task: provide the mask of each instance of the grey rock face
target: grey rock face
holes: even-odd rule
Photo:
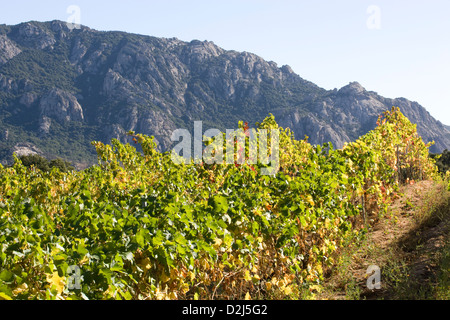
[[[44,117],[52,118],[59,122],[63,124],[66,121],[83,121],[84,119],[83,110],[81,106],[78,102],[75,96],[68,92],[58,89],[53,89],[41,98],[39,106],[41,112],[41,116]]]
[[[21,157],[22,156],[38,154],[41,155],[42,153],[42,151],[34,145],[30,143],[19,143],[12,148],[12,152],[16,154],[17,157]]]
[[[39,129],[38,133],[41,135],[44,135],[49,134],[51,125],[51,120],[49,117],[45,116],[41,116],[41,117],[39,120]]]
[[[19,103],[29,108],[38,100],[38,95],[30,92],[26,92],[28,93],[23,94],[19,101]]]
[[[18,85],[17,81],[1,74],[0,75],[0,90],[7,93],[16,94],[18,91],[19,86]]]
[[[436,142],[430,149],[435,152],[439,152],[449,148],[449,142],[450,130],[439,121],[433,118],[428,111],[416,102],[412,102],[403,98],[396,99],[385,99],[386,103],[399,107],[403,114],[413,123],[417,124],[417,130],[419,134],[427,144],[430,140]]]
[[[8,61],[16,56],[21,53],[21,50],[8,38],[4,35],[0,35],[0,66],[4,64]]]
[[[160,151],[165,151],[171,144],[170,137],[173,131],[177,129],[176,125],[170,119],[165,113],[159,112],[151,110],[146,114],[141,117],[136,124],[136,131],[145,134],[154,136],[155,140]]]
[[[75,65],[79,63],[85,55],[87,51],[87,47],[84,45],[83,45],[82,41],[79,37],[74,40],[74,44],[70,55],[70,62]]]
[[[122,76],[120,73],[115,72],[110,69],[107,73],[104,80],[103,90],[103,94],[109,98],[119,97],[123,97],[129,95],[133,90],[133,84]]]
[[[308,114],[302,116],[297,112],[292,113],[279,119],[279,126],[291,128],[294,134],[297,139],[304,139],[307,135],[309,143],[316,144],[320,144],[324,142],[332,142],[335,148],[342,148],[345,142],[349,142],[350,138],[339,127],[335,128],[330,124],[312,114]]]
[[[281,118],[281,124],[292,128],[297,137],[302,138],[305,134],[310,137],[309,141],[314,144],[320,144],[327,141],[332,142],[336,148],[342,147],[345,142],[353,141],[375,127],[378,116],[393,106],[399,107],[402,113],[413,123],[417,124],[418,132],[426,143],[434,140],[435,144],[429,149],[433,152],[442,152],[450,143],[450,131],[441,123],[435,119],[419,104],[403,98],[393,99],[384,98],[363,88],[359,83],[353,82],[335,92],[330,92],[328,96],[313,104],[310,110],[312,114],[300,116],[297,112]]]
[[[203,42],[198,40],[192,40],[189,44],[185,46],[182,55],[182,59],[185,64],[189,65],[194,64],[198,64],[206,61],[213,57],[217,57],[223,53],[224,53],[224,50],[218,47],[212,42],[207,41]]]
[[[104,130],[104,134],[105,140],[110,141],[113,139],[116,139],[123,143],[129,142],[126,139],[126,132],[120,125],[116,124],[113,124],[105,126]]]
[[[13,39],[18,43],[22,45],[32,47],[38,49],[43,49],[51,46],[55,44],[56,40],[51,30],[47,30],[45,26],[39,23],[33,22],[26,22],[18,25],[14,27],[14,32],[12,35]]]

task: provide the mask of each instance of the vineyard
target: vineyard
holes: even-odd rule
[[[174,163],[170,153],[158,153],[153,138],[132,133],[135,143],[142,147],[142,154],[134,146],[113,140],[111,145],[93,142],[98,154],[98,164],[83,171],[62,172],[55,168],[48,172],[25,167],[18,158],[12,167],[0,167],[0,299],[299,299],[304,291],[311,291],[323,281],[325,272],[333,267],[336,256],[346,240],[363,233],[371,223],[386,216],[388,205],[397,194],[399,185],[437,177],[437,169],[415,127],[396,107],[380,116],[375,130],[338,150],[331,145],[313,146],[305,140],[295,140],[291,131],[279,127],[271,115],[258,125],[256,130],[279,129],[279,171],[272,175],[262,175],[263,163],[250,164],[236,159],[234,164],[200,163]],[[240,128],[247,129],[247,124],[239,123]],[[252,155],[240,153],[246,160]]]

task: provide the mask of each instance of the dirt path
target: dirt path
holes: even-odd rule
[[[450,231],[449,224],[450,194],[443,186],[430,181],[422,181],[416,184],[403,186],[400,191],[403,195],[391,205],[388,214],[389,218],[380,220],[369,232],[367,240],[354,253],[350,250],[344,254],[348,255],[349,262],[338,272],[347,274],[345,276],[333,274],[328,281],[328,288],[322,298],[331,299],[415,299],[428,298],[435,282],[438,269],[439,254],[449,237]],[[379,266],[381,271],[381,290],[368,290],[366,270],[371,265]]]

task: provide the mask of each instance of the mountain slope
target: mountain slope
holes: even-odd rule
[[[203,130],[214,127],[223,130],[236,127],[239,120],[247,121],[251,124],[264,119],[269,113],[273,113],[280,125],[290,127],[299,140],[308,134],[312,143],[332,142],[337,148],[373,128],[379,114],[395,105],[418,126],[418,130],[425,141],[436,140],[433,151],[440,151],[450,146],[450,131],[418,104],[404,99],[388,99],[367,91],[356,82],[339,90],[327,91],[295,74],[289,66],[278,67],[274,62],[268,62],[254,54],[246,52],[227,51],[208,41],[184,42],[174,38],[166,39],[119,32],[100,32],[86,27],[70,30],[63,21],[29,22],[13,26],[0,25],[0,161],[10,160],[13,151],[41,153],[50,157],[59,156],[78,163],[79,168],[95,162],[94,148],[89,143],[93,140],[109,142],[111,138],[128,141],[125,133],[130,130],[155,136],[161,150],[168,150],[171,146],[170,135],[175,128],[192,128],[194,121],[203,120]]]
[[[310,113],[302,117],[295,112],[286,116],[281,115],[280,125],[292,128],[298,138],[308,134],[314,143],[320,143],[326,141],[332,141],[335,146],[342,147],[345,142],[352,141],[374,128],[379,115],[393,106],[399,107],[404,115],[408,117],[411,122],[417,124],[418,132],[425,142],[435,141],[435,145],[430,148],[433,152],[441,152],[449,146],[450,136],[448,128],[431,116],[428,111],[416,102],[412,102],[404,98],[391,99],[382,97],[375,93],[367,91],[358,82],[353,82],[339,90],[330,91],[319,101],[310,106]]]

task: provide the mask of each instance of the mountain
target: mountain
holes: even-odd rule
[[[252,124],[262,120],[270,113],[274,114],[279,125],[292,129],[298,140],[308,134],[310,143],[317,144],[330,141],[337,147],[342,147],[343,143],[353,140],[375,127],[378,115],[396,105],[412,122],[417,123],[419,133],[425,141],[435,140],[432,151],[439,152],[450,146],[450,129],[433,118],[420,104],[403,98],[388,99],[366,90],[356,81],[338,90],[325,90],[295,74],[289,66],[278,67],[276,63],[266,61],[252,53],[225,50],[208,41],[185,41],[118,32],[103,32],[84,27],[69,29],[66,23],[61,21],[41,22],[32,21],[13,26],[0,25],[0,160],[4,163],[11,160],[12,151],[18,154],[38,153],[51,158],[57,156],[73,162],[81,169],[96,161],[95,151],[90,142],[94,140],[108,142],[113,138],[129,143],[126,133],[130,130],[154,136],[161,151],[169,150],[172,145],[170,138],[173,129],[184,128],[192,130],[194,121],[203,120],[203,130],[211,128],[222,130],[236,128],[238,121],[246,121]]]

